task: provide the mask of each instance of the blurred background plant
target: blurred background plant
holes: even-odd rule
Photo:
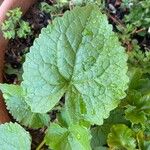
[[[25,21],[21,19],[22,15],[21,9],[20,8],[16,8],[12,10],[8,10],[10,11],[6,14],[7,18],[3,23],[1,27],[3,34],[3,36],[7,39],[14,39],[16,37],[22,38],[26,38],[28,34],[31,34],[31,28],[28,22]]]

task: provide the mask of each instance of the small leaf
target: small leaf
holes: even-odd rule
[[[132,106],[128,106],[125,112],[126,116],[126,119],[129,120],[134,124],[138,124],[139,123],[143,124],[147,119],[144,112],[139,110],[136,110],[136,107]]]
[[[107,141],[110,148],[115,150],[122,149],[131,150],[135,150],[136,145],[135,143],[135,139],[134,139],[132,130],[127,127],[126,125],[122,124],[117,124],[119,125],[114,125],[111,129],[111,131],[108,136],[108,140]]]
[[[3,94],[7,107],[7,108],[16,120],[20,122],[23,125],[33,128],[39,128],[45,126],[43,125],[48,125],[49,121],[49,116],[47,114],[43,114],[35,113],[31,112],[30,108],[24,100],[24,94],[22,88],[20,86],[16,85],[0,84],[0,90],[2,90]]]
[[[21,19],[21,16],[22,16],[22,11],[21,11],[21,8],[16,8],[8,11],[8,13],[6,14],[8,18],[8,20],[10,20],[15,23]],[[12,20],[11,19],[12,19]]]
[[[3,35],[5,39],[12,39],[10,38],[14,39],[15,37],[15,31],[13,30],[9,30],[11,31],[7,31],[3,32]]]
[[[106,145],[107,143],[107,137],[110,131],[110,129],[112,125],[113,124],[108,125],[110,124],[105,124],[104,122],[104,125],[95,127],[91,129],[92,138],[91,143],[91,145],[93,149],[97,147]]]
[[[148,95],[142,95],[141,92],[135,91],[136,90],[132,90],[128,92],[128,97],[127,95],[126,99],[129,105],[126,106],[127,108],[125,112],[126,116],[126,119],[131,121],[133,124],[137,124],[139,123],[144,124],[147,119],[148,115],[150,115],[150,96]]]
[[[23,129],[25,128],[22,128],[19,124],[15,123],[4,123],[6,124],[1,124],[0,127],[0,149],[3,150],[30,150],[31,148],[31,138],[28,132]]]
[[[29,23],[22,20],[19,22],[20,27],[16,30],[18,31],[16,32],[18,37],[21,38],[26,38],[27,35],[30,34],[31,30],[31,26],[30,28]]]
[[[47,13],[47,14],[56,12],[56,7],[52,6],[45,2],[41,2],[40,5],[40,10],[45,13]]]
[[[51,124],[46,134],[45,140],[47,145],[51,148],[55,150],[91,150],[90,143],[91,136],[89,130],[86,128],[81,126],[75,125],[71,126],[67,129],[68,128],[63,128],[57,124]]]
[[[126,120],[124,116],[124,109],[118,109],[118,108],[114,110],[110,113],[109,119],[108,117],[105,121],[104,119],[104,124],[100,126],[97,126],[91,129],[92,138],[91,141],[91,145],[94,150],[95,147],[104,146],[107,144],[107,137],[109,133],[112,126],[116,124],[124,124],[128,125],[130,124],[129,121]]]

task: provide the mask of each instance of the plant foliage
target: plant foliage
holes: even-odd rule
[[[0,126],[0,149],[3,150],[30,150],[31,144],[31,138],[28,132],[22,127],[19,124],[15,123],[6,123],[1,125]]]
[[[0,84],[0,88],[3,93],[3,96],[5,99],[6,104],[8,109],[15,119],[21,123],[23,125],[34,128],[39,128],[45,126],[43,125],[48,125],[49,121],[49,116],[46,114],[41,114],[32,112],[30,108],[27,104],[24,99],[24,93],[21,87],[17,85],[14,85]]]
[[[130,14],[126,16],[125,21],[126,19],[126,23],[127,22],[133,23],[131,24],[137,27],[142,27],[140,26],[147,28],[149,28],[150,20],[149,16],[150,12],[150,5],[149,0],[132,0],[132,5],[130,9]]]
[[[104,11],[104,1],[94,0],[82,1],[70,1],[75,5],[82,5],[76,7],[72,10],[64,13],[63,17],[56,17],[51,24],[42,30],[40,36],[35,41],[29,52],[26,56],[26,60],[23,66],[23,82],[19,85],[0,84],[0,88],[2,92],[8,109],[16,121],[27,127],[36,129],[41,128],[45,133],[45,137],[37,149],[38,150],[45,144],[51,149],[56,150],[106,150],[110,149],[115,150],[149,150],[150,148],[150,70],[150,52],[142,52],[137,40],[133,39],[138,28],[148,29],[148,19],[142,24],[143,19],[147,18],[149,9],[147,9],[148,5],[147,0],[138,1],[136,4],[134,0],[123,0],[120,6],[123,9],[129,10],[129,14],[124,19],[126,26],[120,25],[116,26],[117,33],[112,32],[112,26],[108,24],[106,15],[102,14],[100,10]],[[52,6],[45,3],[41,3],[40,8],[42,12],[53,14],[62,12],[70,2],[67,0],[58,0],[58,2]],[[18,126],[22,129],[18,124],[9,123],[0,126],[0,131],[3,130],[3,137],[0,133],[0,139],[12,137],[4,128]],[[54,110],[57,110],[57,115],[55,120],[50,123],[50,119],[47,113],[53,113]],[[123,46],[127,46],[127,54],[118,40],[118,36]],[[30,147],[30,136],[24,137],[28,142]],[[19,136],[15,128],[14,133],[19,140]],[[142,12],[136,16],[137,11]],[[134,7],[138,8],[135,11]]]
[[[23,81],[21,85],[26,92],[25,100],[31,108],[32,112],[45,113],[51,110],[59,101],[65,93],[66,104],[67,110],[71,112],[73,108],[74,115],[69,117],[76,117],[77,115],[79,122],[84,120],[94,124],[102,124],[103,118],[107,118],[109,116],[109,112],[116,107],[120,101],[125,95],[124,91],[127,87],[128,78],[126,75],[127,69],[127,65],[126,63],[127,57],[116,36],[112,31],[112,27],[108,24],[106,16],[101,14],[96,6],[92,5],[89,5],[83,8],[77,7],[72,12],[66,12],[62,18],[58,18],[53,21],[53,24],[42,30],[40,37],[35,41],[30,53],[26,57],[26,61],[23,68],[24,68]],[[115,42],[115,45],[110,44]],[[32,76],[29,75],[32,71]]]
[[[126,126],[122,124],[120,124],[112,126],[111,131],[108,136],[108,145],[109,145],[111,149],[122,149],[131,150],[135,150],[136,145],[135,142],[134,136],[132,130],[130,129]]]
[[[77,125],[73,125],[68,128],[69,129],[63,128],[57,124],[51,124],[51,125],[48,129],[47,133],[46,134],[45,140],[47,145],[53,149],[58,150],[63,149],[70,150],[74,150],[78,149],[83,150],[91,150],[90,143],[91,136],[90,134],[90,130],[82,126]]]
[[[25,21],[21,19],[22,15],[21,9],[20,8],[16,8],[12,10],[9,10],[7,14],[6,13],[7,18],[2,24],[1,28],[3,33],[3,36],[7,39],[14,39],[16,37],[22,38],[26,38],[27,35],[30,34],[31,30],[31,28],[28,22]]]

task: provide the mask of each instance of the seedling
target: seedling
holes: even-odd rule
[[[24,38],[31,33],[31,28],[28,22],[25,21],[21,19],[22,15],[21,9],[19,8],[15,8],[15,9],[8,11],[7,15],[6,13],[7,18],[3,23],[1,27],[3,34],[3,36],[7,39],[14,39],[15,37]]]

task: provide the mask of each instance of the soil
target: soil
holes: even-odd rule
[[[30,47],[32,46],[34,39],[38,37],[42,28],[47,26],[50,20],[50,14],[46,14],[41,11],[40,11],[39,7],[39,3],[43,1],[45,1],[50,4],[51,4],[50,1],[43,0],[39,0],[25,15],[23,18],[24,20],[29,22],[32,28],[32,33],[25,39],[16,38],[12,40],[9,41],[7,49],[5,56],[6,67],[10,65],[12,69],[21,69],[22,65],[22,64],[24,61],[24,55],[28,52]],[[8,75],[6,72],[4,78],[5,82],[10,83],[14,83],[19,82],[21,81],[18,81],[16,74],[14,74]]]
[[[4,80],[6,83],[10,83],[17,84],[21,82],[21,79],[18,77],[18,73],[19,73],[22,72],[22,65],[24,61],[24,57],[27,52],[29,52],[29,48],[32,46],[34,39],[38,37],[40,33],[42,28],[47,26],[51,20],[51,15],[49,14],[43,13],[39,8],[39,3],[42,2],[46,2],[51,5],[53,4],[53,0],[38,0],[38,2],[27,12],[23,18],[25,20],[29,22],[32,27],[32,33],[25,39],[21,39],[17,38],[9,41],[9,42],[5,56],[5,69],[10,71],[6,71],[4,75]],[[121,0],[106,0],[106,6],[107,10],[110,15],[109,18],[109,22],[114,26],[114,30],[115,30],[116,20],[122,23],[123,23],[122,18],[123,20],[124,15],[128,13],[128,10],[124,10],[120,8]],[[30,132],[33,138],[32,147],[34,150],[43,138],[44,129],[36,130],[28,129]],[[150,44],[148,41],[150,38],[149,36],[142,37],[138,36],[134,37],[139,41],[141,47],[142,47],[150,49]],[[50,115],[51,119],[54,120],[56,115],[57,111],[53,111]],[[19,72],[17,73],[13,73],[15,72]],[[45,149],[47,149],[46,146]]]

